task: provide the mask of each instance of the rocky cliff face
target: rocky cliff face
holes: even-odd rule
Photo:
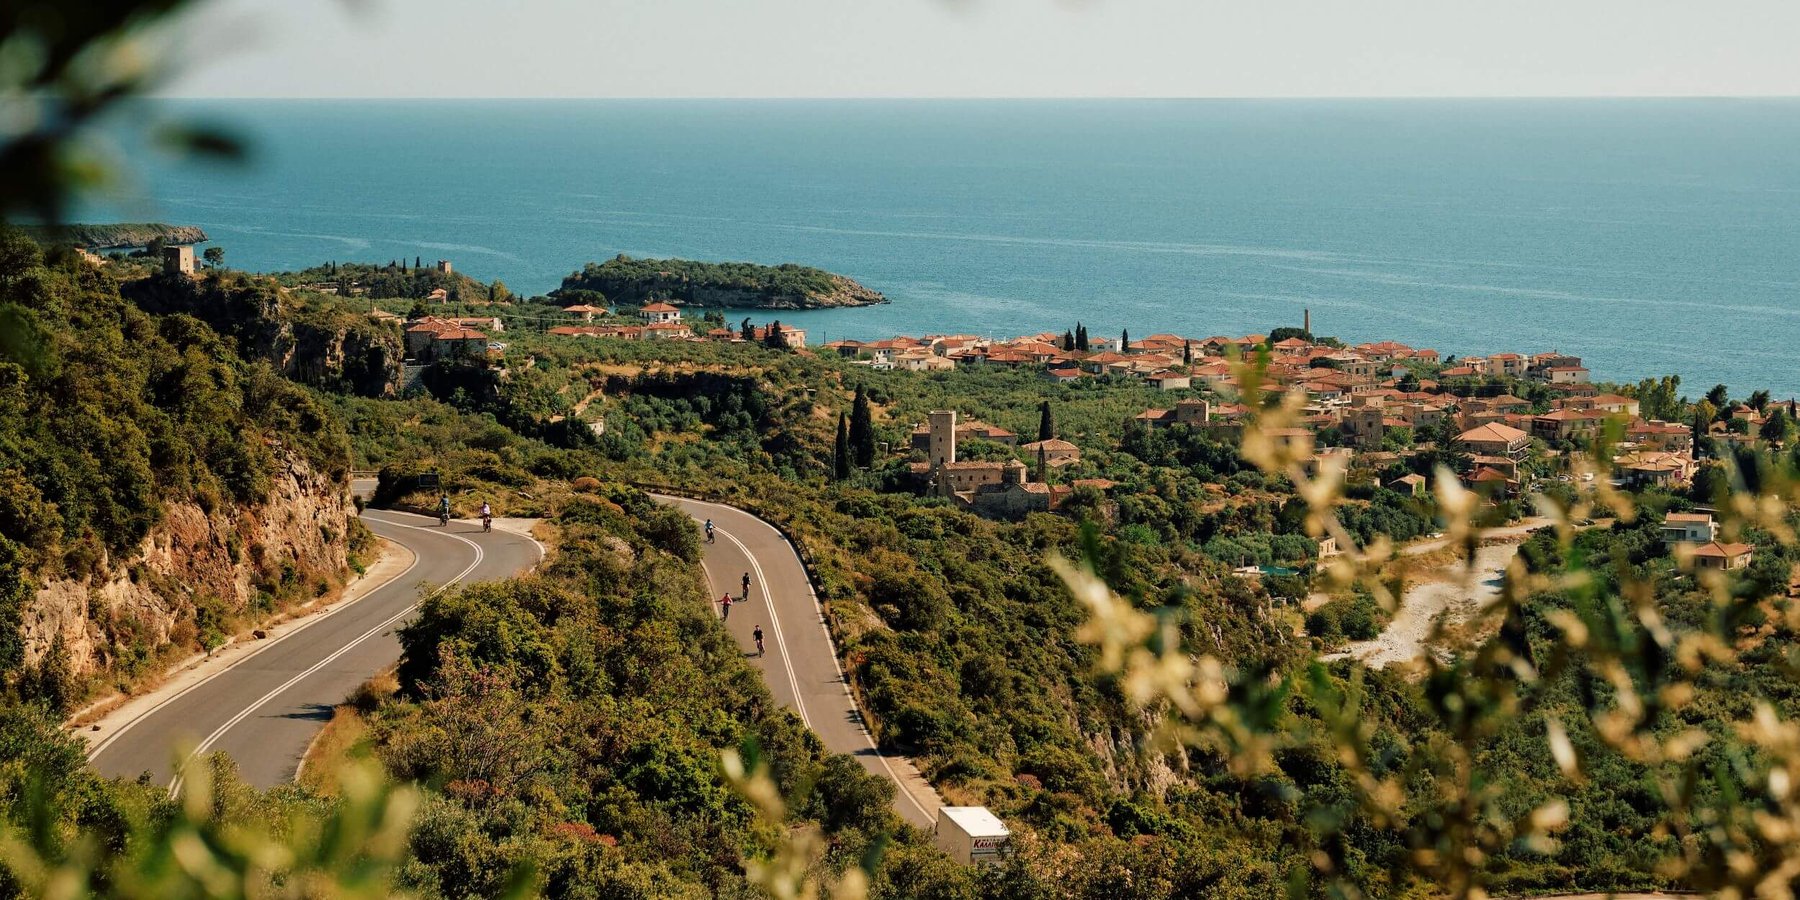
[[[280,597],[288,600],[315,597],[340,583],[347,564],[347,539],[354,510],[344,484],[290,455],[274,475],[268,500],[252,506],[221,505],[209,511],[192,502],[171,504],[132,558],[107,560],[104,575],[41,582],[22,616],[26,665],[36,665],[59,641],[74,675],[123,674],[171,648],[211,646],[223,638],[228,622],[272,610]]]
[[[265,360],[292,380],[329,390],[375,397],[395,395],[402,377],[404,350],[401,333],[396,325],[375,321],[349,310],[304,310],[275,283],[238,276],[198,282],[182,276],[158,275],[122,286],[122,293],[145,309],[159,314],[184,313],[200,318],[214,329],[235,339],[243,358]]]
[[[372,322],[364,323],[341,322],[328,324],[284,322],[266,337],[260,356],[268,360],[287,377],[306,384],[372,397],[392,396],[397,392],[402,375],[404,352],[397,329]]]

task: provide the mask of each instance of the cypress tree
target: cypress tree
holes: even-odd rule
[[[875,453],[875,443],[870,406],[863,387],[859,385],[855,393],[849,425],[848,437],[851,448],[853,461],[857,466],[866,468],[873,464]]]
[[[1710,435],[1710,427],[1716,415],[1716,409],[1709,401],[1701,400],[1695,407],[1692,423],[1692,455],[1695,460],[1713,456]]]
[[[833,466],[835,479],[841,481],[847,479],[852,471],[848,425],[848,420],[845,414],[840,411],[837,427],[834,449]]]
[[[1128,353],[1130,343],[1128,329],[1122,331],[1119,353]]]
[[[1183,364],[1190,367],[1193,363],[1193,355],[1191,342],[1184,341],[1183,350]]]
[[[1062,348],[1065,352],[1075,350],[1075,339],[1073,331],[1065,331],[1062,342]]]
[[[741,336],[744,341],[749,342],[754,342],[755,338],[754,333],[754,328],[749,317],[746,317],[741,324]]]
[[[1084,325],[1078,322],[1076,330],[1076,349],[1081,352],[1087,352],[1089,349],[1089,343],[1088,334]]]
[[[786,346],[781,336],[782,332],[782,327],[778,320],[774,320],[768,328],[765,335],[765,345],[772,349],[781,349]]]
[[[1768,442],[1786,442],[1788,427],[1788,416],[1785,410],[1778,408],[1769,416],[1759,430],[1759,437]]]
[[[1050,441],[1054,436],[1054,424],[1050,404],[1046,399],[1040,405],[1040,418],[1037,441]]]

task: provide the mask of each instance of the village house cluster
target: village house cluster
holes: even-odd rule
[[[1143,428],[1186,427],[1229,441],[1238,438],[1248,415],[1233,360],[1269,348],[1262,374],[1264,390],[1299,392],[1306,397],[1301,426],[1276,433],[1317,471],[1332,458],[1340,471],[1392,472],[1415,454],[1435,449],[1422,435],[1444,436],[1466,453],[1465,485],[1493,501],[1520,497],[1530,487],[1532,454],[1554,459],[1560,447],[1594,438],[1611,421],[1622,427],[1611,461],[1620,487],[1685,487],[1698,469],[1690,425],[1642,418],[1638,399],[1599,390],[1578,357],[1554,351],[1535,354],[1504,353],[1442,361],[1436,351],[1385,341],[1348,346],[1294,335],[1271,342],[1267,335],[1194,339],[1168,334],[1094,341],[1086,351],[1070,346],[1069,336],[1044,333],[1003,340],[967,335],[900,336],[882,341],[831,341],[822,348],[875,368],[920,371],[986,366],[1035,367],[1051,382],[1066,383],[1092,378],[1131,378],[1161,389],[1187,392],[1177,402],[1136,415]],[[998,462],[958,460],[957,441],[974,438],[1017,447],[1017,436],[977,421],[958,421],[954,411],[937,411],[913,431],[913,449],[926,455],[911,468],[923,491],[956,500],[982,514],[1012,518],[1033,510],[1054,510],[1081,483],[1051,484],[1054,471],[1080,459],[1080,450],[1064,440],[1018,446],[1018,458]],[[1750,548],[1708,540],[1695,542],[1699,564],[1734,568],[1748,563]],[[1793,416],[1796,402],[1783,400],[1760,411],[1741,405],[1728,413],[1749,423],[1749,435],[1718,427],[1713,437],[1743,442],[1778,408]],[[1427,490],[1426,477],[1405,473],[1385,486],[1415,496]],[[1531,383],[1535,403],[1506,391]]]
[[[1077,445],[1054,437],[1021,445],[1015,433],[976,420],[960,421],[955,410],[936,410],[912,432],[910,448],[925,455],[925,461],[912,463],[911,472],[926,494],[957,501],[963,507],[988,517],[1015,519],[1032,512],[1055,511],[1078,487],[1089,486],[1103,491],[1114,485],[1105,479],[1076,479],[1067,484],[1051,484],[1048,475],[1054,470],[1080,462],[1081,454]],[[1015,448],[1036,462],[1034,471],[1016,457],[996,462],[958,459],[959,442],[978,439]]]
[[[547,333],[557,336],[633,340],[667,340],[770,344],[777,343],[786,348],[795,349],[806,347],[806,331],[774,322],[752,326],[748,338],[743,330],[719,326],[700,333],[684,320],[680,308],[664,302],[653,302],[637,309],[638,324],[594,324],[595,316],[607,316],[611,310],[586,304],[577,304],[561,308],[563,313],[575,324],[552,326]]]
[[[497,361],[503,358],[507,346],[489,336],[504,331],[500,317],[425,317],[404,322],[406,358],[420,364],[444,361],[484,364]]]
[[[1183,395],[1167,406],[1146,409],[1134,418],[1148,430],[1180,426],[1224,440],[1238,440],[1250,411],[1243,403],[1238,361],[1268,351],[1261,367],[1262,389],[1303,394],[1301,425],[1271,435],[1288,443],[1313,470],[1388,472],[1386,487],[1413,496],[1425,494],[1429,479],[1416,473],[1394,475],[1413,455],[1438,449],[1428,436],[1453,441],[1468,463],[1458,475],[1467,487],[1494,502],[1523,497],[1535,472],[1555,471],[1560,448],[1591,440],[1613,421],[1623,429],[1613,446],[1613,476],[1619,487],[1685,487],[1697,471],[1693,429],[1686,424],[1643,418],[1638,399],[1599,389],[1579,357],[1555,351],[1531,354],[1507,352],[1442,360],[1436,350],[1387,341],[1349,345],[1312,338],[1308,327],[1269,334],[1191,338],[1163,332],[1134,340],[1127,335],[1076,342],[1074,333],[1038,333],[1004,340],[967,334],[832,341],[818,348],[875,369],[926,372],[990,366],[1034,369],[1052,383],[1067,384],[1087,379],[1128,379]],[[1021,445],[1017,434],[940,409],[912,431],[912,473],[919,489],[994,518],[1017,518],[1034,511],[1055,511],[1081,487],[1111,488],[1105,479],[1062,480],[1053,476],[1082,459],[1077,445],[1055,438]],[[551,335],[773,344],[806,348],[805,331],[770,323],[749,328],[718,327],[699,332],[669,303],[651,303],[638,310],[635,324],[595,324],[610,310],[581,304],[563,308],[572,323],[550,328]],[[1730,442],[1754,441],[1757,430],[1778,408],[1793,417],[1800,409],[1792,399],[1758,409],[1739,404],[1721,417],[1749,428],[1714,427],[1711,437]],[[1748,565],[1754,547],[1721,542],[1711,535],[1686,541],[1700,566],[1727,569]],[[960,459],[957,446],[973,439],[1013,448],[1003,460]]]

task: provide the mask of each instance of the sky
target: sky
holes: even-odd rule
[[[1800,96],[1800,58],[1792,39],[1800,30],[1800,4],[1791,0],[1024,0],[295,0],[210,0],[199,5],[178,30],[180,73],[161,93],[188,97],[1157,97]]]

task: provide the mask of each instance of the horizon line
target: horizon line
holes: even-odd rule
[[[1317,95],[874,95],[637,95],[603,96],[516,95],[476,96],[423,95],[259,95],[151,94],[139,99],[159,100],[360,101],[600,101],[655,102],[685,101],[706,102],[803,102],[816,101],[843,102],[977,102],[1000,101],[1035,102],[1145,101],[1230,102],[1263,101],[1412,101],[1462,100],[1475,101],[1539,100],[1581,101],[1586,100],[1800,100],[1800,93],[1766,94],[1565,94]]]

